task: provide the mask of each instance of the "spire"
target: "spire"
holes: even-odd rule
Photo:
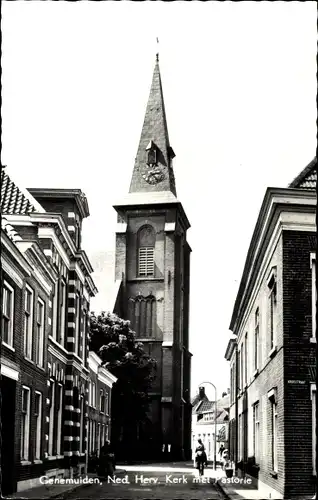
[[[131,193],[150,192],[156,192],[163,191],[173,193],[176,197],[176,191],[172,161],[175,155],[170,145],[167,126],[165,110],[159,66],[159,53],[157,52],[155,65],[150,93],[148,101],[143,125],[129,192]]]

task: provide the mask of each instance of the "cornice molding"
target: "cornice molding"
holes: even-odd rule
[[[23,271],[26,276],[30,276],[31,274],[32,268],[25,257],[17,247],[2,230],[1,233],[1,245],[7,249],[8,253],[12,256]],[[2,254],[2,259],[5,254],[3,252]]]
[[[308,196],[309,204],[304,203],[304,195],[300,199],[298,191],[296,197],[285,197],[285,204],[281,204],[282,198],[275,198],[280,203],[275,203],[275,199],[269,200],[270,211],[267,213],[265,225],[262,229],[262,238],[254,242],[257,246],[250,267],[245,268],[242,277],[239,291],[237,295],[230,326],[231,331],[240,338],[241,333],[244,329],[252,307],[254,303],[259,289],[263,280],[270,261],[283,231],[287,230],[298,231],[316,232],[315,217],[315,196]],[[292,205],[291,203],[293,199],[297,200],[297,205]],[[249,254],[251,250],[253,241],[252,237]],[[260,262],[258,270],[256,263]],[[265,245],[266,238],[269,239]]]

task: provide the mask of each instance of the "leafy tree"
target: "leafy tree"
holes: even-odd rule
[[[149,399],[148,394],[151,388],[156,372],[156,361],[145,353],[142,342],[136,342],[135,333],[130,326],[130,322],[120,318],[115,314],[102,312],[99,316],[92,313],[90,319],[90,349],[100,356],[104,366],[119,379],[113,386],[112,397],[112,440],[114,444],[121,441],[125,443],[126,451],[122,450],[127,456],[127,448],[132,449],[138,439],[138,431],[142,425],[147,423],[147,412],[149,408]]]

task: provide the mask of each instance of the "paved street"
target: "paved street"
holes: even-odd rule
[[[211,470],[208,470],[209,475],[205,476],[202,481],[198,478],[197,473],[190,469],[168,469],[165,467],[149,467],[145,466],[136,469],[128,467],[125,474],[120,474],[112,480],[103,480],[101,484],[96,484],[81,486],[77,488],[71,493],[67,493],[67,499],[92,498],[125,499],[186,499],[219,500],[224,498],[219,489],[215,484],[215,479],[209,476],[213,475]]]

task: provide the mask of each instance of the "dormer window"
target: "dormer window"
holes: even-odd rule
[[[157,164],[157,148],[153,141],[150,141],[146,149],[147,155],[147,163],[149,166],[153,166]]]

